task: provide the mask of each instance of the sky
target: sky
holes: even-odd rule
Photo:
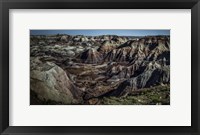
[[[60,34],[77,35],[93,36],[104,35],[110,35],[127,36],[141,36],[158,35],[170,35],[170,30],[30,30],[30,34],[33,35],[47,35]]]

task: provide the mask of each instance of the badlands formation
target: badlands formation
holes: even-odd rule
[[[32,35],[30,38],[30,78],[31,104],[90,104],[94,105],[103,104],[131,104],[140,105],[147,104],[151,105],[158,104],[170,104],[170,92],[169,88],[170,82],[170,36],[146,36],[142,37],[110,35],[94,36],[86,36],[80,35],[74,36],[63,34],[58,34],[56,35]]]

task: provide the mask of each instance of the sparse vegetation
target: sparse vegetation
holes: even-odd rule
[[[138,91],[136,91],[134,92],[125,97],[113,97],[115,96],[109,97],[105,97],[101,99],[101,103],[107,105],[169,105],[170,103],[170,87],[168,86],[155,86],[157,87],[149,88],[142,89]]]

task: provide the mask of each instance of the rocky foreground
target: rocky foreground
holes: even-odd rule
[[[30,74],[31,104],[131,104],[170,104],[170,92],[169,88],[170,82],[170,36],[156,36],[134,37],[110,35],[96,36],[87,36],[79,35],[77,36],[63,35],[36,36],[30,36]]]

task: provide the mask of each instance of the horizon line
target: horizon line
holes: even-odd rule
[[[166,30],[162,29],[158,30],[154,29],[155,30],[131,30],[133,29],[127,30],[121,30],[123,29],[117,30],[118,29],[112,30],[105,30],[101,29],[103,30],[30,30],[30,35],[52,35],[63,34],[74,36],[80,35],[89,36],[94,36],[109,35],[126,36],[148,36],[153,35],[151,36],[160,35],[170,35],[170,30]]]
[[[91,35],[77,34],[76,35],[64,33],[58,33],[56,34],[30,34],[30,36],[46,36],[59,35],[57,34],[61,35],[65,35],[76,36],[120,36],[118,37],[123,36],[136,36],[140,37],[149,36],[170,36],[170,34],[159,34],[155,35],[157,34],[153,35],[119,35],[115,34],[117,35],[113,34],[105,34],[95,35]]]

